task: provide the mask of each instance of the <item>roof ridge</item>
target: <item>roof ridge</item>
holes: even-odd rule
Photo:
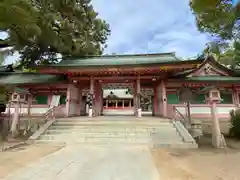
[[[114,58],[123,57],[146,57],[153,56],[153,57],[157,56],[172,55],[175,57],[176,57],[175,54],[175,52],[167,52],[165,53],[154,53],[140,54],[142,53],[138,54],[122,54],[106,55],[95,55],[75,57],[65,57],[66,59],[63,58],[63,60],[79,59],[83,59],[98,58],[111,58],[116,57]]]

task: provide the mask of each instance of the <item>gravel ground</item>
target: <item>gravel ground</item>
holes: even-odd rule
[[[40,145],[30,145],[22,146],[18,148],[10,150],[11,151],[0,152],[0,179],[3,178],[9,174],[35,161],[62,148],[62,146],[56,146],[44,144]]]
[[[214,149],[205,145],[198,149],[165,150],[165,149],[152,150],[152,155],[159,172],[162,179],[167,180],[229,180],[239,180],[240,174],[240,149],[236,148]],[[234,141],[227,141],[231,143],[234,143],[234,147],[240,147],[240,142]]]

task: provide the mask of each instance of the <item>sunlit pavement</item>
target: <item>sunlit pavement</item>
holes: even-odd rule
[[[114,146],[76,145],[67,145],[66,147],[35,162],[11,174],[3,180],[74,180],[80,180],[78,179],[87,180],[159,180],[159,176],[151,155],[147,146],[120,146],[114,145]]]

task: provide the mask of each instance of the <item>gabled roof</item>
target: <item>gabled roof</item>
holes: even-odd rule
[[[89,68],[96,67],[111,66],[139,66],[143,65],[164,64],[181,63],[185,63],[189,62],[189,63],[197,61],[197,62],[201,61],[200,59],[194,60],[183,61],[179,59],[175,56],[175,53],[163,53],[159,54],[145,54],[125,55],[115,55],[97,56],[81,58],[67,59],[62,60],[62,61],[57,64],[40,66],[38,67],[65,67],[70,68],[68,67]]]
[[[204,67],[206,64],[210,64],[210,65],[219,69],[224,72],[229,76],[239,76],[240,74],[236,71],[228,68],[222,65],[218,62],[215,60],[213,56],[209,56],[207,57],[206,57],[202,64],[197,68],[196,68],[189,70],[188,70],[174,74],[173,78],[174,77],[178,77],[178,78],[191,76],[193,74]]]

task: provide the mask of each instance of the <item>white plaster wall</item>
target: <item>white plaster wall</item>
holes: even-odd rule
[[[183,107],[176,107],[176,108],[181,114],[185,115],[186,114],[186,110],[185,109],[187,108]]]
[[[47,112],[49,108],[47,107],[43,107],[39,108],[31,108],[30,110],[31,114],[43,114]]]
[[[103,111],[103,115],[134,115],[134,109],[125,109],[127,110],[119,109],[121,110],[113,109],[104,109]]]
[[[47,107],[33,107],[30,109],[30,113],[33,114],[42,114],[46,113],[49,108]],[[23,114],[27,114],[28,112],[28,108],[27,108],[23,107],[25,108],[20,108],[20,113]],[[11,114],[14,113],[14,108],[10,108],[10,112]],[[8,111],[8,109],[6,109],[5,113],[9,112]]]
[[[200,107],[202,106],[198,107],[197,106],[193,107],[190,107],[191,113],[192,114],[211,114],[211,108],[209,107]],[[220,114],[229,114],[230,111],[236,108],[233,106],[227,106],[225,107],[217,107],[217,113]],[[186,107],[176,107],[179,112],[183,114],[186,114]]]
[[[229,114],[230,111],[234,109],[236,109],[236,107],[217,107],[217,112],[220,114]]]
[[[211,111],[210,107],[192,107],[190,108],[191,110],[191,114],[210,114],[211,112]]]

